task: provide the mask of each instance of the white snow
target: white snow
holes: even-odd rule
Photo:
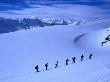
[[[81,25],[77,26],[66,25],[48,26],[40,28],[33,28],[26,30],[22,30],[14,32],[2,34],[0,34],[0,82],[110,82],[110,42],[107,43],[103,46],[101,46],[101,42],[106,38],[106,36],[110,34],[110,31],[105,31],[110,29],[110,19],[105,18],[102,20],[92,21],[86,24]],[[37,73],[36,74],[34,67],[38,64],[40,68],[39,68],[41,72]],[[44,70],[45,70],[44,64],[48,62],[49,64],[49,69],[51,70],[43,71]],[[61,67],[55,69],[54,66],[57,60],[58,62],[59,60],[59,64]],[[75,56],[77,58],[75,64],[70,63],[72,62],[71,58]],[[68,66],[65,66],[65,61],[67,58],[71,60]],[[85,55],[84,56],[84,61],[81,62],[80,59],[81,54]],[[90,53],[93,53],[93,56],[91,60],[88,57]],[[63,8],[64,10],[64,6],[62,4],[61,9]],[[71,11],[72,7],[68,7]],[[99,13],[102,11],[100,10],[97,12]],[[56,6],[57,9],[60,6]],[[52,11],[52,9],[49,10]]]

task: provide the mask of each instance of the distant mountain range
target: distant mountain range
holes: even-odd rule
[[[16,19],[2,18],[1,16],[0,21],[0,33],[4,33],[13,32],[19,30],[26,29],[24,30],[29,29],[35,27],[35,28],[38,27],[52,26],[57,25],[78,25],[85,24],[85,22],[80,20],[71,19],[67,19],[66,21],[66,19],[56,18],[49,18],[47,17],[39,19],[37,18],[22,18]]]

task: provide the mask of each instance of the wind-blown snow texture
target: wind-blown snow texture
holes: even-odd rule
[[[37,9],[24,9],[22,13],[18,9],[18,11],[12,11],[2,12],[1,15],[4,18],[0,18],[0,33],[4,33],[0,35],[0,82],[48,82],[101,82],[110,82],[110,43],[109,41],[107,42],[102,46],[101,42],[105,41],[107,36],[110,35],[110,21],[109,14],[106,14],[105,11],[95,7],[79,5],[78,6],[74,5],[53,5],[52,7],[48,6],[38,6],[41,8]],[[69,61],[69,65],[65,67],[65,61],[67,58],[71,60],[74,55],[76,58],[76,63],[74,64],[71,63],[72,61]],[[41,67],[39,68],[41,72],[37,73],[36,73],[34,68],[37,64]],[[44,64],[48,62],[49,64],[49,69],[51,70],[43,71],[45,69]],[[54,13],[43,9],[45,8],[45,7],[55,12],[55,11],[59,10],[61,11]],[[59,63],[60,67],[55,69],[54,67],[57,60]],[[11,12],[19,13],[19,15],[14,14],[12,18],[10,17],[13,15],[9,15],[6,13],[13,13]],[[81,54],[84,54],[84,61],[81,62],[80,59]],[[91,54],[89,53],[93,53],[93,56],[91,60],[87,57]],[[35,12],[30,14],[31,13],[29,12],[35,10],[40,10]],[[41,13],[41,15],[35,15],[35,13]],[[91,17],[91,13],[96,15]],[[65,11],[64,12],[65,8],[65,7],[69,9]],[[77,21],[81,21],[81,24],[75,24],[80,22]],[[85,9],[85,11],[80,11],[78,10],[83,10],[81,9]],[[32,5],[30,6],[36,7],[36,5]],[[91,10],[90,13],[86,13],[90,10]],[[76,9],[75,12],[71,10]],[[75,23],[70,21],[74,21],[75,19]],[[42,13],[45,12],[45,15]],[[23,13],[26,13],[25,16]],[[40,26],[44,26],[45,27],[40,27]],[[6,17],[3,16],[6,15]],[[49,13],[48,15],[46,14]],[[36,27],[34,28],[31,27]],[[29,29],[27,30],[24,29]],[[11,32],[9,33],[6,32]]]

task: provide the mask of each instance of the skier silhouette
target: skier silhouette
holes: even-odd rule
[[[68,65],[68,61],[71,61],[67,59],[66,61],[66,65]]]
[[[55,68],[59,67],[58,66],[58,60],[56,64],[55,63]]]
[[[75,61],[76,57],[74,57],[72,58],[73,62],[71,63],[75,63]]]
[[[89,59],[91,59],[93,55],[92,56],[92,52],[89,57]]]
[[[36,71],[39,72],[39,66],[37,66],[39,65],[35,66]]]
[[[102,47],[104,45],[102,44],[108,43],[106,42],[110,41],[110,35],[109,35],[104,39],[106,40],[101,43]]]
[[[81,60],[82,62],[84,57],[82,53],[81,58]]]
[[[49,63],[45,64],[46,70],[48,70],[48,64]]]
[[[106,41],[110,41],[110,35],[108,35],[105,39]]]

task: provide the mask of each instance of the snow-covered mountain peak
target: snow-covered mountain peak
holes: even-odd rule
[[[64,19],[57,17],[59,18],[53,17],[48,17],[38,18],[33,16],[30,18],[15,18],[17,19],[6,18],[0,17],[0,25],[1,29],[0,27],[0,33],[14,32],[15,31],[23,29],[30,29],[32,27],[42,27],[47,26],[62,25],[81,25],[85,23],[83,23],[84,21],[77,20],[73,19],[70,19],[66,20],[68,19]]]

